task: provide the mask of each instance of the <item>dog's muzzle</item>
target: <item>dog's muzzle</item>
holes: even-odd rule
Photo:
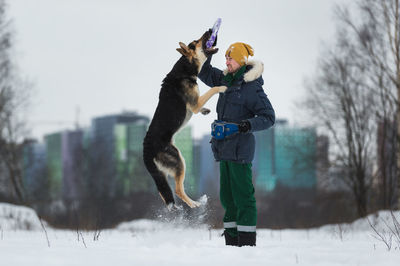
[[[214,54],[218,52],[219,49],[214,46],[207,48],[206,44],[209,39],[211,36],[211,32],[209,31],[202,36],[203,50],[205,53],[205,54],[207,57]]]

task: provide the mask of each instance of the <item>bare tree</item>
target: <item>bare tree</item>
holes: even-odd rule
[[[326,130],[334,145],[331,151],[332,158],[331,162],[332,166],[340,170],[340,176],[353,193],[359,215],[364,217],[367,213],[367,195],[371,184],[374,140],[372,132],[377,128],[373,122],[374,112],[370,107],[374,105],[373,93],[365,88],[363,83],[365,72],[364,63],[361,58],[357,56],[356,49],[347,31],[344,27],[339,33],[337,42],[333,48],[322,54],[316,75],[306,84],[307,94],[305,106],[309,109],[316,123]]]
[[[21,201],[23,201],[23,197],[22,174],[20,162],[21,148],[22,138],[25,133],[25,125],[23,116],[23,112],[28,102],[29,85],[19,77],[12,59],[11,53],[12,43],[12,36],[10,23],[6,16],[6,6],[4,0],[0,0],[0,170],[0,174],[7,177],[10,180],[16,196]]]
[[[366,83],[369,87],[369,89],[375,92],[376,97],[380,98],[376,106],[376,110],[378,118],[385,123],[384,130],[390,130],[390,127],[385,127],[389,124],[394,123],[396,131],[396,137],[393,143],[393,154],[389,159],[394,159],[396,163],[394,174],[396,176],[397,186],[398,208],[400,208],[400,121],[400,19],[400,0],[359,0],[358,3],[359,16],[361,21],[357,21],[350,15],[349,11],[343,8],[338,10],[338,16],[341,21],[349,30],[353,36],[358,48],[358,55],[364,58],[364,62],[368,63],[368,74],[365,78]],[[388,168],[385,165],[380,168],[384,178],[388,178],[384,168]]]
[[[312,115],[329,134],[334,146],[333,153],[333,164],[352,190],[357,202],[358,212],[362,216],[366,215],[367,195],[372,177],[378,175],[381,180],[381,189],[384,196],[383,208],[392,208],[391,199],[394,194],[393,188],[397,182],[397,191],[398,203],[400,208],[400,94],[400,39],[399,0],[357,0],[354,10],[344,6],[336,8],[338,27],[338,32],[334,46],[322,54],[318,71],[306,86],[308,90],[307,106]],[[372,170],[378,168],[376,172]]]

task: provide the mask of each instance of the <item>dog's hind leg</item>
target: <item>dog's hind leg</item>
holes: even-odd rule
[[[170,208],[175,205],[175,203],[172,191],[168,183],[167,178],[167,174],[163,171],[162,167],[161,170],[156,160],[152,154],[148,152],[150,150],[146,148],[145,147],[143,157],[145,165],[155,182],[157,188],[161,197],[167,206],[169,208]]]
[[[188,197],[186,193],[185,194],[184,186],[183,182],[185,177],[185,173],[184,171],[179,175],[175,176],[175,189],[176,195],[180,198],[191,208],[198,207],[201,205],[199,202],[195,201]]]
[[[162,199],[165,203],[169,209],[174,205],[175,205],[175,201],[173,196],[172,191],[169,185],[167,180],[167,176],[161,171],[158,172],[160,173],[153,175],[153,178],[155,181],[157,188]]]
[[[182,165],[181,169],[183,170],[176,172],[175,177],[175,189],[176,195],[184,201],[190,208],[198,207],[202,204],[189,198],[185,192],[184,187],[185,172],[186,168],[185,161],[178,149],[174,146],[173,147],[177,150],[178,154],[178,158],[180,165]]]
[[[200,206],[200,203],[196,202],[189,198],[185,192],[184,188],[185,168],[185,162],[178,149],[171,143],[163,152],[158,154],[157,159],[157,163],[162,161],[163,167],[168,173],[174,177],[175,181],[175,189],[176,195],[184,201],[188,206],[192,208]]]

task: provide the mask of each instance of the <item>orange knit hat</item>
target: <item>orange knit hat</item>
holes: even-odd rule
[[[228,56],[234,59],[241,66],[245,65],[248,61],[248,57],[254,55],[254,51],[252,47],[248,44],[240,42],[237,42],[230,45],[225,54],[225,56]]]

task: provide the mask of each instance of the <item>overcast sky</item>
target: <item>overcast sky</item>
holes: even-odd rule
[[[179,41],[187,43],[198,38],[220,17],[222,22],[218,38],[219,53],[214,56],[212,64],[221,69],[225,68],[224,52],[231,43],[239,41],[249,43],[256,50],[253,58],[264,62],[264,88],[275,110],[277,118],[286,118],[293,124],[300,120],[294,102],[303,96],[303,79],[315,71],[317,57],[322,48],[322,44],[333,41],[335,29],[333,14],[334,3],[346,3],[350,0],[291,0],[227,1],[213,0],[193,1],[183,0],[179,1],[89,0],[8,0],[8,12],[15,30],[15,50],[17,64],[24,75],[35,83],[29,119],[33,137],[41,138],[43,134],[65,129],[72,129],[77,116],[81,126],[89,126],[92,117],[134,110],[151,118],[157,105],[161,82],[180,55],[176,50]],[[216,117],[216,96],[205,105],[213,111],[207,116],[195,115],[190,122],[197,138],[209,132],[210,124]],[[209,88],[199,81],[201,94]]]

